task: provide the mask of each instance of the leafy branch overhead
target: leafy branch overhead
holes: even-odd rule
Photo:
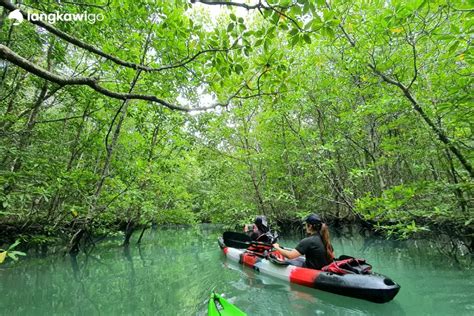
[[[405,23],[410,23],[408,19],[413,19],[416,24],[408,27],[420,27],[421,31],[407,30],[406,44],[410,47],[409,54],[413,62],[413,76],[408,86],[404,86],[401,82],[389,78],[374,65],[374,52],[369,50],[365,52],[360,48],[354,35],[350,35],[343,22],[346,18],[338,18],[338,13],[342,16],[344,11],[348,12],[349,8],[340,9],[333,7],[325,0],[314,3],[310,1],[272,1],[265,5],[260,1],[256,4],[252,5],[223,1],[209,1],[203,0],[198,2],[209,5],[233,6],[242,7],[248,10],[266,10],[273,11],[272,16],[261,14],[273,24],[280,25],[284,30],[288,28],[287,24],[280,22],[282,18],[287,18],[297,27],[288,32],[292,37],[291,42],[296,44],[301,37],[310,45],[311,41],[309,34],[316,32],[331,37],[335,36],[335,27],[339,28],[342,33],[342,38],[346,40],[352,49],[356,51],[359,56],[359,62],[366,65],[385,82],[400,88],[406,98],[439,140],[451,151],[468,173],[470,177],[474,179],[474,170],[469,160],[446,134],[442,127],[437,126],[427,114],[421,104],[415,100],[413,93],[410,89],[417,79],[418,75],[416,43],[415,38],[426,36],[426,30],[432,22],[422,16],[423,8],[426,4],[426,1],[413,2],[412,7],[415,11],[410,15],[408,8],[398,4],[397,9],[401,11],[405,9],[403,18]],[[300,27],[296,20],[307,21],[304,29]],[[396,20],[391,12],[385,18],[389,21]],[[442,5],[436,14],[441,19],[443,18]],[[401,32],[402,28],[392,28],[392,32],[396,34]],[[286,11],[290,12],[292,18],[282,12]],[[383,37],[383,33],[374,37]],[[384,44],[379,50],[385,50]],[[435,29],[440,23],[438,19],[438,25],[435,24]],[[323,15],[324,23],[320,16]]]
[[[191,108],[186,108],[174,105],[154,96],[150,95],[124,93],[114,92],[105,88],[98,84],[99,80],[91,77],[77,77],[67,78],[56,75],[46,70],[35,65],[12,51],[7,47],[0,44],[0,57],[11,62],[27,71],[51,82],[59,84],[60,86],[73,85],[85,85],[106,96],[116,99],[125,100],[129,100],[133,99],[149,101],[158,103],[170,109],[183,111],[204,110],[211,109],[220,106],[227,106],[230,101],[234,96],[229,99],[227,103],[218,103],[207,107]]]
[[[50,72],[38,66],[16,53],[5,45],[0,45],[0,57],[20,67],[29,72],[49,81],[53,82],[61,86],[74,85],[80,86],[83,85],[88,86],[97,92],[104,95],[115,99],[128,100],[136,99],[158,103],[170,109],[188,112],[191,111],[199,111],[228,106],[231,100],[236,97],[245,98],[275,94],[275,92],[269,93],[254,93],[243,95],[238,94],[249,85],[245,83],[233,91],[230,96],[223,102],[217,102],[208,106],[186,107],[174,104],[156,96],[145,94],[136,94],[124,93],[113,91],[99,84],[102,78],[96,77],[63,77]],[[188,52],[188,56],[176,62],[157,67],[152,67],[127,61],[99,49],[94,45],[89,44],[51,25],[40,20],[32,20],[31,22],[53,34],[63,40],[115,64],[122,67],[138,70],[150,73],[158,73],[180,68],[195,74],[196,73],[186,67],[191,63],[198,61],[199,57],[211,54],[224,53],[228,53],[234,50],[240,50],[241,48],[236,41],[227,47],[221,48],[212,48],[204,49],[194,53]],[[6,0],[0,0],[0,5],[10,11],[18,9],[12,3]],[[19,10],[26,20],[27,15],[25,11]],[[236,71],[243,72],[242,68]]]

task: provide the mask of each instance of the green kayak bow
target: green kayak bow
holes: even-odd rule
[[[210,298],[208,306],[208,316],[219,316],[217,315],[226,316],[246,316],[247,314],[242,311],[234,305],[230,303],[220,295],[212,291]]]

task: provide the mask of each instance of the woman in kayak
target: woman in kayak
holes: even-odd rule
[[[311,214],[304,219],[306,232],[310,237],[305,238],[299,242],[295,249],[290,250],[281,248],[278,243],[273,244],[274,248],[285,257],[289,259],[295,259],[303,255],[305,255],[304,267],[308,268],[317,269],[319,270],[330,263],[334,260],[334,251],[329,239],[329,233],[327,225],[323,223],[320,217],[315,214]]]

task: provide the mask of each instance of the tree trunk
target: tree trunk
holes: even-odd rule
[[[135,227],[134,221],[131,219],[129,219],[127,223],[127,225],[125,229],[125,236],[123,246],[128,247],[130,244],[130,239],[134,231]]]
[[[142,229],[142,230],[139,237],[137,241],[137,244],[141,244],[142,238],[144,234],[144,233],[148,227],[147,226],[146,224]]]

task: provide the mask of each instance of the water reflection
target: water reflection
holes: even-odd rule
[[[453,268],[449,260],[436,254],[432,249],[418,244],[389,241],[378,238],[366,237],[355,229],[348,229],[340,234],[333,232],[332,239],[337,255],[346,254],[366,258],[373,266],[375,271],[388,275],[403,287],[394,301],[382,305],[320,291],[288,283],[259,274],[252,270],[227,261],[217,246],[217,237],[223,233],[220,227],[203,225],[193,228],[188,227],[164,228],[145,231],[140,247],[133,240],[128,248],[121,247],[122,239],[103,240],[88,256],[82,253],[75,257],[58,255],[36,258],[30,254],[28,258],[16,265],[3,265],[0,269],[0,304],[2,310],[14,315],[48,315],[52,314],[69,315],[205,315],[207,298],[212,289],[225,294],[229,300],[251,315],[314,315],[318,314],[339,315],[390,315],[445,314],[468,315],[473,314],[474,282],[471,271],[462,267]],[[292,247],[297,244],[300,236],[282,236],[281,244]],[[140,234],[132,237],[138,239]]]

